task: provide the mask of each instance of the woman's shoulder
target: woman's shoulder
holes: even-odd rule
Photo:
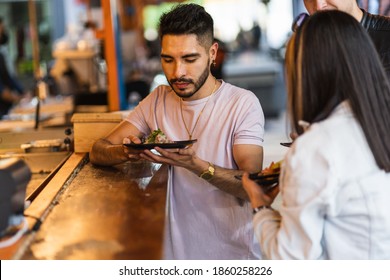
[[[337,145],[344,139],[351,137],[356,137],[356,134],[361,133],[361,129],[357,121],[354,117],[348,103],[342,103],[334,109],[330,116],[323,120],[310,125],[304,134],[302,134],[301,141],[299,141],[306,145],[313,142],[314,145],[320,145],[321,147],[335,144]]]
[[[296,139],[296,143],[303,147],[315,149],[331,149],[332,146],[338,147],[344,142],[349,141],[350,138],[355,138],[357,134],[361,132],[359,127],[356,121],[353,117],[345,116],[338,116],[340,115],[330,117],[322,121],[311,124],[305,132],[300,136]]]
[[[318,161],[323,161],[332,166],[332,170],[338,170],[334,173],[350,173],[351,175],[361,172],[366,172],[366,170],[372,169],[375,164],[372,154],[362,130],[356,119],[351,116],[337,114],[323,121],[311,125],[307,131],[296,139],[293,145],[295,157],[305,159],[312,158],[313,162]]]

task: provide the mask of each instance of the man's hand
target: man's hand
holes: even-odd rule
[[[129,160],[134,161],[141,159],[140,154],[141,152],[138,150],[132,149],[124,145],[123,146],[123,152],[128,155]],[[128,144],[132,143],[137,144],[142,144],[142,142],[140,138],[136,136],[130,135],[126,137],[122,140],[123,144]]]
[[[144,150],[140,155],[141,158],[157,163],[163,163],[171,165],[178,166],[191,170],[194,165],[194,160],[196,157],[195,151],[191,148],[179,149],[163,149],[159,147],[154,148],[159,154],[154,153],[149,150]]]

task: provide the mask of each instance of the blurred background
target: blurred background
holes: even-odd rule
[[[283,89],[279,88],[281,65],[283,57],[284,44],[289,35],[291,22],[295,14],[302,10],[300,1],[272,0],[239,0],[168,1],[152,0],[143,1],[135,0],[102,1],[96,0],[74,0],[8,1],[0,0],[0,15],[9,37],[8,42],[2,45],[10,72],[21,84],[26,91],[31,91],[32,97],[36,95],[37,82],[43,80],[48,87],[47,96],[72,96],[76,109],[89,111],[102,110],[110,111],[131,109],[158,84],[164,82],[159,59],[159,46],[156,29],[160,15],[179,2],[193,2],[203,5],[214,18],[216,38],[220,44],[219,67],[216,71],[215,75],[228,81],[253,90],[263,101],[263,106],[267,115],[276,116],[284,106],[284,98]],[[110,88],[108,81],[112,72],[116,73],[109,84],[117,83],[116,88]],[[109,53],[115,52],[113,64],[105,49],[110,46]]]
[[[159,61],[159,48],[156,29],[160,15],[178,2],[193,2],[203,5],[215,20],[215,34],[220,44],[219,67],[214,74],[229,82],[251,89],[261,100],[266,115],[272,117],[278,116],[284,109],[285,98],[281,65],[283,60],[285,43],[289,36],[291,23],[294,17],[305,10],[301,0],[200,0],[196,1],[130,0],[18,0],[10,1],[0,0],[0,16],[9,39],[1,47],[10,73],[32,97],[36,96],[37,83],[44,81],[48,91],[42,97],[59,96],[72,96],[74,105],[83,105],[78,110],[103,110],[110,111],[131,109],[156,85],[164,82]],[[360,0],[360,6],[374,13],[390,14],[390,0]],[[107,57],[107,48],[110,53],[112,57]],[[92,97],[88,93],[96,93]],[[96,105],[88,108],[87,105]]]

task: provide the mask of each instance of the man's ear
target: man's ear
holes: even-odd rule
[[[218,48],[219,46],[217,42],[214,42],[210,48],[209,54],[210,56],[211,61],[215,61],[217,56]]]

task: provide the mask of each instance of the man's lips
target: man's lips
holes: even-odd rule
[[[174,83],[174,84],[178,89],[183,90],[187,88],[190,83],[178,82]]]

